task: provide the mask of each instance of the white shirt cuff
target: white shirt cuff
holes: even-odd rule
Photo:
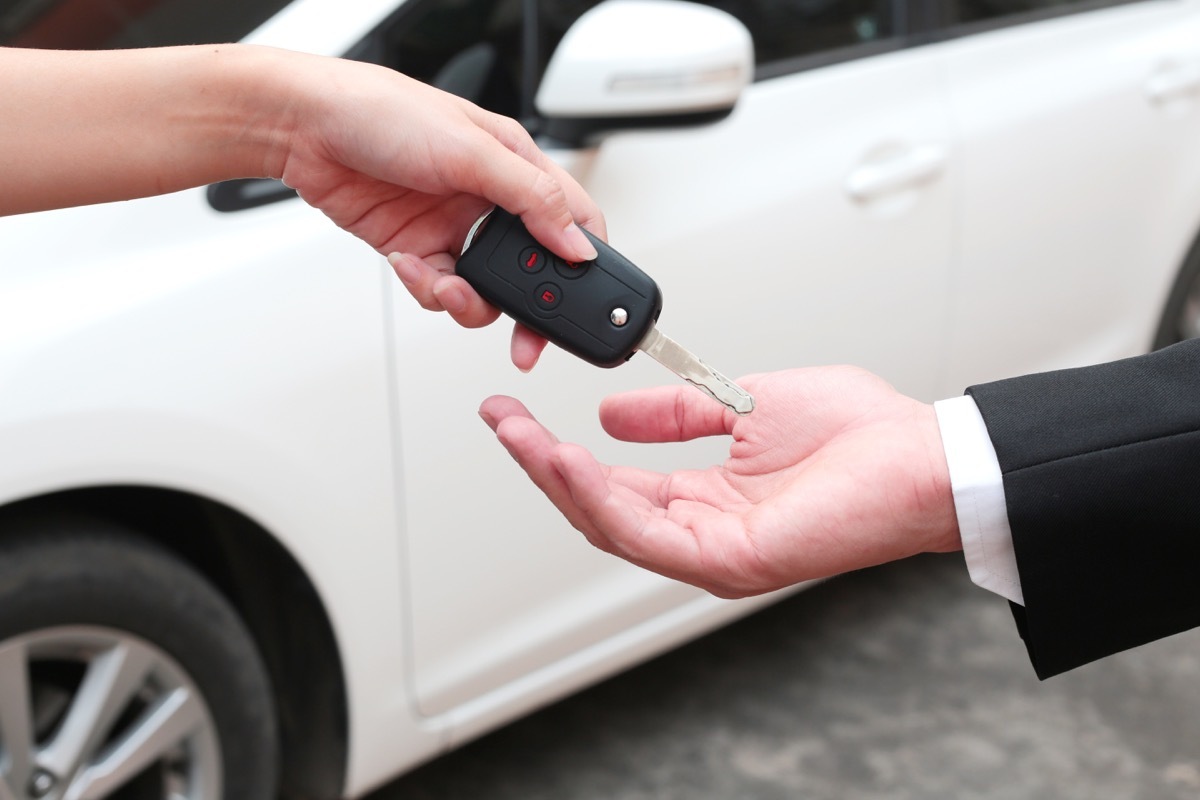
[[[1024,604],[1008,518],[1001,472],[995,450],[974,400],[968,394],[934,403],[948,466],[965,559],[971,579],[976,584],[1019,604]]]

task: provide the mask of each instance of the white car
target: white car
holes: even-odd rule
[[[659,468],[710,463],[724,452],[723,441],[647,447],[609,442],[594,420],[599,398],[615,390],[676,380],[644,355],[606,371],[552,349],[529,376],[509,365],[506,325],[471,332],[416,307],[381,257],[271,182],[249,180],[146,200],[0,219],[0,798],[246,798],[285,796],[352,797],[493,727],[771,601],[724,602],[593,551],[531,486],[475,414],[489,393],[518,395],[557,433],[596,448],[601,458]],[[55,47],[102,47],[236,39],[381,62],[522,119],[606,210],[612,244],[656,278],[666,298],[660,328],[728,375],[822,363],[858,363],[924,400],[956,394],[975,381],[1126,356],[1200,331],[1200,0],[954,0],[722,0],[708,7],[668,0],[311,0],[208,3],[125,3],[119,19],[82,4],[0,2],[0,44]]]

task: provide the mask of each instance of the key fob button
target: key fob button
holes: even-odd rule
[[[572,280],[580,278],[586,273],[591,262],[568,262],[556,257],[554,261],[555,270],[560,276],[568,280]]]
[[[534,296],[535,305],[540,309],[547,311],[552,310],[560,304],[562,299],[562,295],[560,287],[553,283],[547,282],[541,284],[536,288]]]
[[[526,273],[531,274],[539,272],[544,268],[547,258],[546,253],[540,249],[535,247],[528,247],[521,251],[518,262],[519,267]]]

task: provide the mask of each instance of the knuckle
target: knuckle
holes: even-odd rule
[[[506,142],[510,147],[523,146],[532,144],[532,139],[523,125],[513,118],[500,115],[495,116],[497,130],[502,141]]]
[[[543,171],[539,171],[535,178],[532,190],[534,194],[540,201],[541,211],[544,215],[561,223],[564,227],[572,221],[567,196],[562,186],[549,174]]]

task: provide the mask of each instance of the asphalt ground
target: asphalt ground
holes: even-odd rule
[[[546,709],[426,765],[370,796],[370,800],[929,800],[1167,800],[1200,798],[1200,630],[1106,659],[1041,683],[1035,678],[1005,601],[970,584],[959,554],[923,557],[842,577],[792,598]]]

